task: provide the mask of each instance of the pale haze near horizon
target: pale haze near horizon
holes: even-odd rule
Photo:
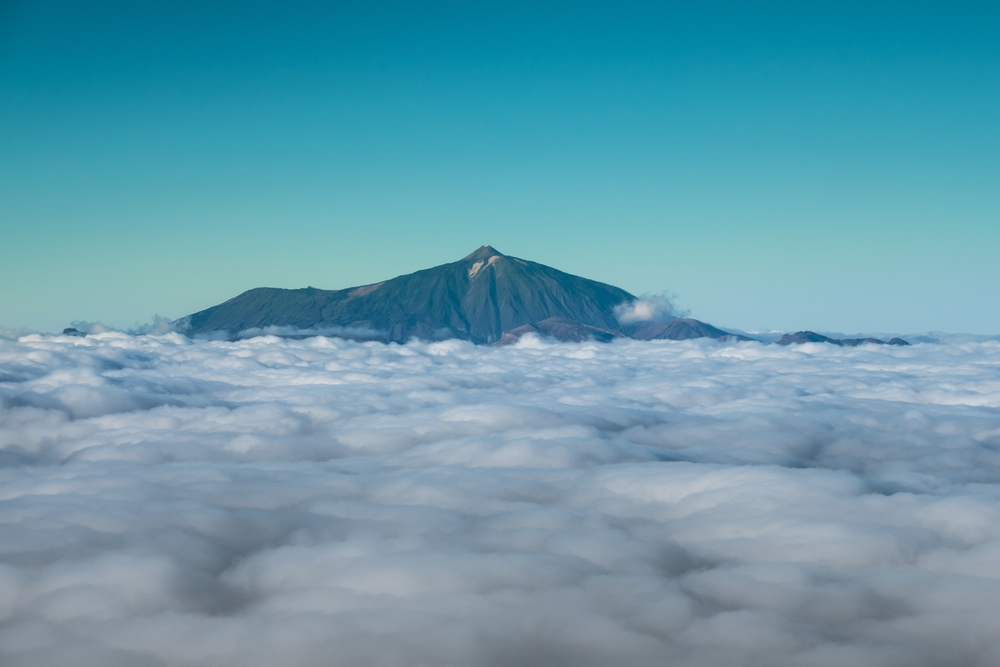
[[[723,327],[791,330],[998,333],[1000,218],[1000,53],[997,10],[988,4],[841,4],[824,8],[773,4],[575,5],[572,12],[550,6],[369,4],[363,8],[175,3],[159,5],[7,2],[0,11],[0,326],[53,331],[80,319],[125,327],[159,316],[181,317],[258,286],[344,288],[459,259],[481,244],[641,294],[671,291],[690,315]]]

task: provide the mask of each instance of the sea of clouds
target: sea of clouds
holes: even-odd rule
[[[895,347],[775,346],[688,341],[549,344],[529,336],[510,348],[477,347],[461,341],[391,345],[324,338],[193,341],[177,334],[134,336],[111,332],[82,337],[32,335],[0,344],[0,665],[21,666],[563,666],[981,666],[1000,665],[1000,341],[975,341]]]

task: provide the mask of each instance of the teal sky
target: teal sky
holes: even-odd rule
[[[1000,333],[1000,12],[996,3],[747,2],[629,3],[335,3],[57,2],[0,0],[0,325],[55,331],[79,319],[126,327],[159,315],[178,318],[257,286],[343,288],[459,259],[482,244],[639,293],[671,291],[692,315],[719,326],[840,331]]]

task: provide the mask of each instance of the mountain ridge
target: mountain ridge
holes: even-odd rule
[[[619,338],[643,340],[682,340],[713,337],[721,341],[749,341],[755,339],[690,318],[663,315],[635,322],[632,305],[641,299],[615,286],[570,274],[536,262],[502,254],[490,245],[484,245],[459,260],[382,281],[338,290],[325,290],[312,287],[293,289],[259,287],[250,289],[226,301],[172,322],[176,329],[188,335],[237,338],[271,332],[286,336],[323,335],[401,343],[413,338],[432,340],[458,338],[480,344],[509,345],[528,333],[564,341],[596,340],[606,342]],[[840,346],[871,344],[909,345],[899,337],[886,342],[875,338],[831,338],[808,330],[784,335],[776,344],[783,345],[822,342]]]
[[[253,288],[227,301],[176,321],[177,329],[193,335],[223,333],[234,336],[245,330],[279,327],[310,329],[329,327],[356,328],[384,332],[384,340],[402,342],[413,337],[425,339],[459,338],[482,344],[497,343],[506,331],[554,317],[562,317],[596,329],[621,330],[614,308],[638,298],[617,287],[569,274],[544,265],[504,254],[485,244],[460,260],[375,283],[340,290]]]

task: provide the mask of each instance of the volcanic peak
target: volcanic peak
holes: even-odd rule
[[[377,332],[380,340],[404,342],[414,337],[424,339],[459,338],[485,344],[497,343],[509,331],[508,339],[530,332],[565,340],[604,339],[626,336],[648,339],[718,336],[727,333],[694,320],[680,320],[662,330],[641,330],[633,325],[623,326],[615,312],[621,304],[636,301],[636,297],[616,287],[563,272],[541,264],[504,255],[488,244],[482,246],[461,260],[401,276],[378,283],[341,290],[293,290],[262,288],[246,292],[223,303],[178,320],[178,329],[193,335],[240,336],[242,331],[284,328],[294,331],[328,329],[349,331]]]
[[[461,260],[465,262],[486,261],[493,256],[505,256],[489,245],[483,245],[465,257]]]

